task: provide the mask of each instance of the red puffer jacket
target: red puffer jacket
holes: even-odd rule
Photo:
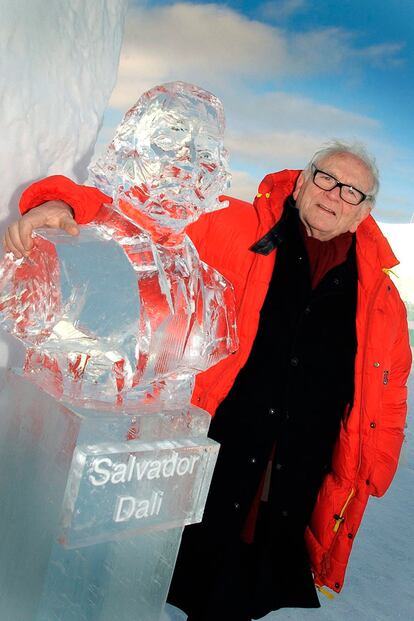
[[[347,562],[369,495],[380,496],[385,493],[395,473],[403,439],[407,394],[406,383],[411,364],[411,358],[405,309],[387,271],[398,263],[388,243],[370,215],[357,229],[356,246],[358,273],[358,299],[356,325],[358,347],[355,363],[355,395],[353,407],[344,419],[334,453],[332,469],[323,482],[306,535],[308,549],[317,586],[326,585],[339,592],[342,588]],[[187,229],[202,259],[218,270],[233,283],[236,296],[240,345],[238,352],[198,376],[192,402],[213,414],[230,389],[238,372],[247,360],[257,331],[260,312],[267,290],[276,257],[276,251],[265,257],[249,250],[250,246],[264,235],[279,219],[285,198],[291,194],[299,172],[286,170],[265,177],[261,184],[254,205],[231,198],[228,208],[203,216]],[[78,223],[91,222],[103,203],[111,203],[110,199],[96,189],[79,186],[64,177],[55,176],[34,184],[26,190],[21,199],[21,209],[23,213],[47,200],[60,199],[71,205]]]

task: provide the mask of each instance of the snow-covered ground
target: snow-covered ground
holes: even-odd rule
[[[271,613],[262,620],[265,621],[414,621],[414,424],[414,372],[412,371],[409,382],[409,412],[405,443],[398,472],[388,493],[381,499],[371,498],[353,550],[343,591],[331,601],[320,595],[322,608],[309,610],[295,609],[287,609]],[[162,621],[184,621],[187,617],[180,611],[167,605]],[[239,621],[229,617],[229,621]]]

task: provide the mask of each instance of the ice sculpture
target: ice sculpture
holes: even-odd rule
[[[201,519],[219,445],[207,438],[209,414],[189,404],[195,375],[228,355],[237,345],[232,288],[220,274],[199,260],[196,249],[184,229],[204,212],[224,206],[216,200],[229,179],[222,139],[224,121],[221,103],[211,94],[192,85],[176,82],[151,89],[127,114],[105,154],[90,168],[90,180],[113,196],[113,205],[104,206],[92,224],[82,228],[79,238],[71,238],[58,231],[40,231],[30,258],[16,261],[7,255],[0,266],[0,320],[4,328],[22,340],[28,348],[23,374],[10,373],[0,392],[0,471],[11,475],[2,477],[0,518],[1,542],[0,598],[7,621],[133,621],[157,621],[165,601],[183,526]],[[24,583],[26,597],[18,597]]]
[[[42,231],[30,258],[17,264],[10,256],[1,267],[0,323],[29,346],[25,370],[58,395],[94,408],[99,401],[115,403],[150,399],[159,396],[167,403],[189,402],[194,374],[216,363],[236,348],[234,302],[231,287],[217,271],[200,261],[196,249],[183,229],[204,213],[224,206],[216,199],[229,180],[223,140],[224,118],[221,103],[211,94],[192,85],[178,82],[157,87],[144,94],[125,116],[105,154],[90,169],[90,180],[113,197],[114,204],[101,211],[93,224],[83,229],[79,241],[55,232]]]

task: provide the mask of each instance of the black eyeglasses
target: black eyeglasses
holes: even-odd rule
[[[372,198],[371,196],[366,194],[350,185],[339,182],[335,177],[323,171],[318,169],[312,164],[313,174],[313,183],[318,187],[327,191],[332,191],[335,187],[339,187],[339,191],[341,199],[348,203],[356,206],[363,202],[364,200]]]

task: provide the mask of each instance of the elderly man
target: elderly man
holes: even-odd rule
[[[252,205],[230,198],[230,207],[205,216],[187,229],[203,259],[233,283],[236,295],[240,347],[237,353],[198,376],[192,402],[214,413],[210,433],[222,446],[202,524],[186,528],[168,600],[187,612],[189,621],[255,620],[280,607],[319,607],[315,587],[341,591],[348,559],[369,495],[384,495],[396,470],[406,414],[406,382],[411,362],[405,309],[387,272],[398,262],[370,214],[378,188],[377,169],[363,148],[335,142],[317,152],[304,171],[284,171],[266,176]],[[7,230],[5,244],[17,256],[27,255],[32,247],[31,230],[38,226],[59,226],[76,235],[76,219],[84,222],[93,218],[101,204],[94,192],[57,177],[34,184],[22,197],[23,218]]]

